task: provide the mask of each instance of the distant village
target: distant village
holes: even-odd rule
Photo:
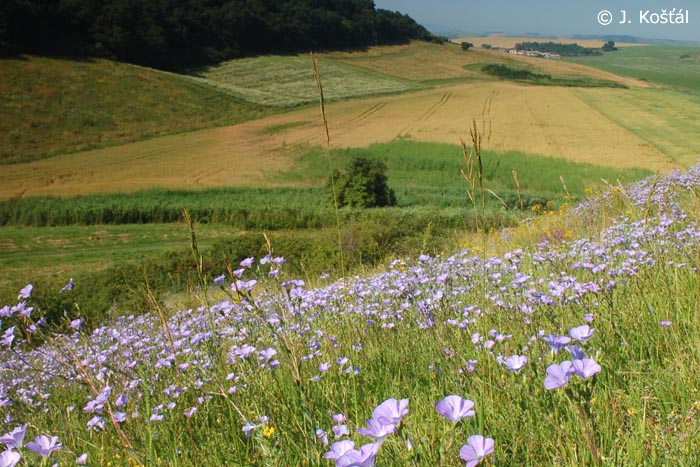
[[[513,55],[519,55],[531,57],[535,57],[555,60],[559,60],[563,57],[557,53],[544,52],[535,50],[519,50],[514,48],[498,47],[492,46],[488,46],[488,44],[482,44],[482,48],[484,48],[495,51],[506,53]]]

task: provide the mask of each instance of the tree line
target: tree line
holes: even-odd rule
[[[407,15],[375,8],[373,0],[4,0],[0,5],[0,53],[22,53],[57,54],[73,56],[99,56],[162,69],[177,69],[217,62],[227,59],[258,54],[363,47],[377,44],[400,43],[413,39],[441,41]]]
[[[536,51],[559,54],[563,57],[570,56],[584,56],[601,55],[604,53],[598,48],[589,48],[583,47],[575,43],[569,44],[550,42],[522,42],[515,45],[515,50]]]

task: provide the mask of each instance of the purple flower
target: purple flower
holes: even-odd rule
[[[330,368],[330,364],[326,362],[323,362],[318,365],[318,371],[322,373],[326,372]]]
[[[115,405],[117,407],[121,407],[125,405],[128,401],[128,397],[125,395],[121,395],[116,398]]]
[[[72,320],[69,326],[71,328],[69,329],[78,330],[81,328],[82,324],[82,320],[78,318],[79,319]]]
[[[0,453],[0,467],[15,467],[22,457],[19,453],[9,450]]]
[[[219,276],[218,276],[215,278],[214,278],[213,282],[219,285],[224,285],[225,279],[225,275],[223,274]]]
[[[466,463],[466,467],[474,467],[480,463],[485,457],[493,453],[494,449],[494,440],[490,438],[485,438],[481,435],[473,435],[468,438],[466,445],[462,446],[460,452],[460,456]]]
[[[585,322],[590,323],[594,321],[594,315],[591,313],[589,313],[584,316],[584,321],[587,321]]]
[[[384,424],[374,419],[370,419],[367,423],[367,428],[361,427],[363,428],[358,429],[358,434],[372,438],[373,438],[379,442],[381,442],[389,435],[395,432],[396,428],[394,424]]]
[[[6,445],[8,449],[14,448],[18,449],[22,447],[27,427],[27,424],[17,427],[10,432],[0,437],[0,442]]]
[[[17,299],[20,300],[24,299],[28,299],[30,296],[33,288],[33,284],[29,284],[22,288],[20,292]]]
[[[344,422],[347,420],[345,415],[341,413],[337,414],[334,414],[332,417],[333,422],[337,424],[339,424]]]
[[[329,442],[327,434],[324,430],[319,428],[315,431],[315,435],[319,438],[320,438],[323,445],[328,445]]]
[[[354,449],[347,452],[342,456],[336,459],[336,467],[373,467],[375,458],[378,453],[380,446],[380,442],[367,444],[361,447],[359,451]]]
[[[240,266],[247,268],[252,266],[254,259],[253,257],[249,257],[240,262]]]
[[[88,421],[87,426],[88,430],[93,430],[97,431],[99,429],[104,430],[105,428],[105,421],[103,417],[99,416],[95,416],[90,420]]]
[[[580,359],[578,360],[585,358],[585,355],[582,349],[577,345],[569,345],[571,346],[566,346],[565,348],[571,355],[574,359]]]
[[[40,455],[45,458],[50,456],[53,452],[58,450],[62,447],[62,443],[59,442],[58,436],[49,437],[45,435],[40,435],[35,438],[35,441],[31,441],[26,444],[26,448]]]
[[[76,463],[80,465],[83,465],[87,463],[87,459],[88,457],[87,453],[83,453],[82,455],[77,458],[76,459]]]
[[[565,386],[568,382],[568,381],[572,366],[572,361],[565,361],[560,364],[553,364],[548,367],[546,371],[548,376],[544,379],[544,385],[546,389],[550,390]]]
[[[475,405],[473,401],[467,399],[463,399],[459,396],[455,395],[450,395],[437,403],[436,408],[437,412],[445,417],[449,420],[455,423],[459,422],[462,418],[470,418],[475,415],[475,411],[472,410]]]
[[[659,325],[662,327],[670,327],[672,325],[671,321],[663,320],[665,321],[660,321]]]
[[[505,368],[511,371],[518,372],[524,367],[528,360],[526,356],[512,355],[504,359]]]
[[[9,347],[13,341],[15,336],[14,335],[14,331],[15,327],[14,326],[7,329],[0,340],[0,344],[4,345]]]
[[[192,407],[185,411],[185,415],[187,418],[191,418],[194,413],[198,410],[197,407]]]
[[[592,359],[577,359],[572,362],[572,368],[573,372],[581,377],[581,378],[586,379],[592,376],[601,371],[601,366]]]
[[[350,433],[346,425],[344,424],[342,425],[338,425],[333,427],[332,430],[334,434],[335,438],[339,438],[345,435],[349,435]]]
[[[69,282],[63,287],[60,289],[59,293],[61,293],[72,290],[74,283],[74,279],[72,278],[70,278]]]
[[[259,352],[262,359],[266,362],[272,359],[277,353],[276,349],[271,348],[267,348]]]
[[[398,400],[394,398],[390,398],[385,401],[375,408],[371,417],[382,423],[389,424],[398,425],[403,417],[408,413],[408,409],[409,399]]]
[[[555,354],[559,352],[564,346],[571,342],[571,340],[569,337],[550,334],[541,338],[545,342],[551,347]]]
[[[115,410],[113,418],[115,422],[120,423],[124,422],[126,419],[126,412],[116,411]]]
[[[570,337],[583,343],[584,343],[593,336],[595,329],[590,328],[588,325],[584,324],[585,325],[578,326],[570,329],[568,333]]]
[[[255,429],[259,427],[258,426],[250,422],[246,422],[242,429],[245,435],[246,436],[250,436]]]
[[[324,457],[328,459],[336,460],[354,449],[354,442],[350,440],[341,440],[343,441],[334,442],[330,447],[330,451],[325,453]],[[318,436],[318,429],[317,434]]]

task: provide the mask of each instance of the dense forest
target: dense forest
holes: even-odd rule
[[[550,42],[522,42],[515,45],[516,50],[537,51],[551,53],[557,53],[563,57],[570,56],[579,56],[602,55],[601,49],[595,48],[589,48],[583,47],[577,44],[569,44]]]
[[[411,39],[440,40],[407,15],[375,8],[373,0],[3,0],[0,4],[0,53],[34,53],[76,56],[100,56],[163,69],[175,69],[215,62],[231,58],[267,53],[363,47],[369,45],[406,42]]]

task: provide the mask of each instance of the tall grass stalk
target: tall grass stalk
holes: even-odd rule
[[[208,295],[208,283],[205,271],[204,270],[204,263],[203,256],[199,250],[193,221],[187,208],[183,209],[183,217],[189,230],[190,236],[190,247],[195,264],[197,276],[202,296],[203,303],[208,309],[210,306]]]
[[[312,68],[315,81],[318,89],[320,109],[326,138],[326,149],[329,167],[329,175],[331,182],[334,205],[336,220],[336,229],[338,244],[338,255],[341,275],[345,277],[345,269],[341,234],[339,208],[334,174],[333,162],[331,154],[330,137],[327,119],[326,117],[324,96],[322,83],[317,61],[315,55],[311,53]]]

